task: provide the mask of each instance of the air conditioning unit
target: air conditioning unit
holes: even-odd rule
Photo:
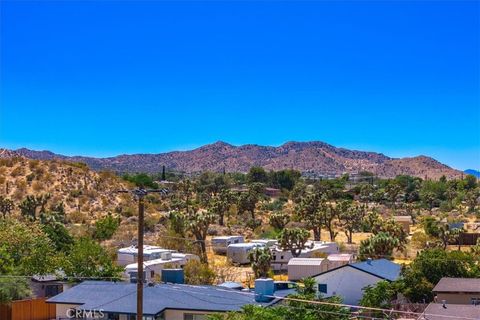
[[[164,260],[171,260],[172,258],[172,253],[170,252],[165,252],[161,253],[161,259]]]

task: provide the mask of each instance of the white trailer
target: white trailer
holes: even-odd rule
[[[223,254],[223,255],[227,253],[227,247],[232,244],[235,244],[244,243],[244,237],[242,236],[220,236],[218,237],[213,237],[211,241],[212,246],[214,253],[219,254]]]
[[[258,247],[264,247],[264,245],[259,243],[240,243],[236,244],[232,244],[228,246],[227,251],[227,259],[231,261],[232,263],[241,265],[242,264],[246,264],[250,263],[250,261],[248,255],[251,250]]]

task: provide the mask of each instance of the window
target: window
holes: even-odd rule
[[[473,297],[475,298],[471,298],[471,304],[476,306],[479,305],[480,305],[480,297]]]
[[[206,315],[202,314],[197,314],[186,313],[185,312],[183,320],[206,320]]]
[[[153,278],[154,278],[155,274],[156,273],[152,270],[150,274],[150,277]]]
[[[280,260],[284,260],[284,256],[279,257],[282,259]]]
[[[327,284],[318,284],[318,291],[325,294],[327,293]]]

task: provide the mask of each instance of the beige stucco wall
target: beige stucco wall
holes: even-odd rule
[[[466,304],[470,305],[471,303],[471,298],[479,298],[480,300],[480,293],[437,293],[436,298],[437,303],[442,303],[442,300],[446,300],[447,305],[448,304]]]
[[[165,313],[165,320],[184,320],[184,317],[183,317],[185,313],[196,314],[205,314],[205,315],[210,314],[212,313],[197,311],[193,311],[175,310],[166,310]]]
[[[56,310],[56,318],[58,319],[62,318],[63,319],[68,318],[67,310],[72,309],[78,306],[79,305],[67,304],[55,304]]]

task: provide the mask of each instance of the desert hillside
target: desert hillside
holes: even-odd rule
[[[462,173],[447,166],[430,157],[422,156],[407,158],[391,158],[380,153],[352,150],[336,147],[323,142],[289,142],[277,147],[253,145],[234,146],[224,142],[218,142],[188,151],[179,151],[156,154],[143,154],[123,155],[107,158],[97,158],[77,156],[71,157],[55,154],[49,151],[35,151],[27,149],[19,149],[13,152],[31,159],[49,160],[58,159],[87,163],[93,170],[111,170],[119,172],[160,172],[165,165],[169,170],[188,172],[215,171],[220,172],[224,170],[228,172],[247,172],[251,166],[261,166],[268,170],[295,169],[305,173],[340,175],[344,173],[356,173],[362,171],[369,171],[386,178],[393,177],[402,174],[407,174],[423,178],[427,177],[437,179],[443,175],[449,178],[460,177]]]

